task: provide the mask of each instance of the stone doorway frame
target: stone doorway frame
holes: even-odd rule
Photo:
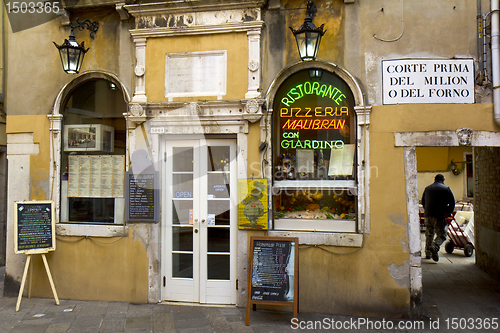
[[[419,218],[418,214],[419,208],[416,149],[416,147],[442,147],[461,146],[484,147],[500,147],[500,132],[482,131],[477,131],[467,128],[461,128],[454,131],[403,132],[395,132],[395,147],[404,147],[405,189],[407,194],[406,199],[407,208],[408,234],[408,238],[410,257],[409,273],[410,281],[410,310],[411,318],[421,318],[422,314],[422,282],[421,249]]]

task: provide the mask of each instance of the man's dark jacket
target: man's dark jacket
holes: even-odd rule
[[[422,201],[423,206],[425,210],[424,216],[427,217],[445,218],[454,211],[455,203],[455,199],[451,189],[442,182],[436,180],[434,183],[426,187],[423,194]]]

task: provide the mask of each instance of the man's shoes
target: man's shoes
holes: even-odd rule
[[[439,260],[438,249],[436,245],[435,245],[430,248],[432,259],[436,262],[440,261]]]

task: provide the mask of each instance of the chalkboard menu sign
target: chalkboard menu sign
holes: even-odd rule
[[[255,304],[282,305],[294,307],[294,317],[297,318],[298,306],[298,238],[284,237],[257,237],[253,236],[251,239],[249,261],[248,292],[247,297],[247,325],[249,325],[250,309],[252,303],[255,311]]]
[[[15,248],[15,254],[22,253],[32,254],[39,253],[44,253],[55,250],[55,222],[54,205],[53,201],[28,201],[24,202],[14,202]]]
[[[126,182],[125,186],[126,194],[126,222],[158,222],[159,212],[158,178],[158,172],[154,171],[139,173],[135,173],[131,171],[127,171],[125,176]]]

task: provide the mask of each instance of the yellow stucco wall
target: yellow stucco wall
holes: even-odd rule
[[[56,250],[47,255],[50,268],[59,297],[69,299],[121,301],[136,302],[147,302],[148,288],[147,226],[129,225],[129,235],[123,238],[83,237],[66,237],[56,236]],[[50,131],[48,117],[44,115],[7,116],[7,133],[33,133],[33,142],[39,144],[39,154],[30,156],[30,171],[31,181],[30,200],[45,200],[50,199],[49,188],[50,144],[49,135]],[[53,297],[40,256],[36,256],[33,273],[30,280],[33,297]]]
[[[59,298],[66,299],[113,301],[147,303],[148,281],[148,262],[145,245],[135,234],[134,229],[130,228],[130,234],[124,238],[80,237],[56,237],[56,250],[47,255],[48,262]],[[43,264],[39,255],[35,256],[34,271],[31,282],[32,297],[53,297]]]
[[[30,181],[31,185],[30,194],[31,200],[47,200],[51,199],[48,190],[50,188],[49,177],[50,156],[49,133],[49,118],[45,115],[39,115],[35,116],[25,115],[21,115],[17,116],[7,116],[7,122],[6,133],[33,133],[33,139],[34,143],[39,143],[39,155],[30,155]]]
[[[173,37],[149,38],[146,47],[146,93],[148,101],[157,102],[165,102],[169,100],[165,97],[165,57],[167,53],[176,53],[206,51],[227,50],[227,72],[226,95],[222,96],[223,99],[228,100],[240,99],[244,98],[248,85],[248,41],[247,32],[241,33],[231,33],[193,36]],[[189,98],[184,97],[180,98],[173,98],[174,101],[217,100],[217,96],[201,96]]]

